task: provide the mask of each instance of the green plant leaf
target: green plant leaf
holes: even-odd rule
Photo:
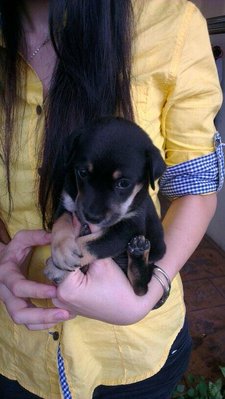
[[[219,391],[221,391],[223,383],[222,384],[222,379],[221,378],[219,379],[215,382],[215,384]]]
[[[208,386],[206,382],[204,381],[202,381],[198,384],[197,388],[198,386],[198,391],[201,395],[203,398],[207,397]]]
[[[179,393],[183,393],[185,390],[185,385],[181,384],[179,384],[178,386],[177,384],[176,391]]]
[[[210,395],[210,399],[212,396],[212,399],[223,399],[221,392],[221,389],[215,384],[210,381],[209,382],[209,392],[211,396]]]
[[[195,398],[195,389],[192,387],[188,389],[187,393],[189,397],[194,398]]]
[[[179,399],[186,399],[190,398],[197,399],[225,399],[225,389],[224,378],[221,378],[218,379],[214,382],[206,380],[206,378],[202,376],[195,376],[190,374],[186,377],[184,385],[181,383],[177,385],[172,397]],[[225,377],[225,366],[219,366],[223,377]]]
[[[190,385],[193,385],[196,381],[196,377],[194,375],[190,374],[187,376],[187,380]]]

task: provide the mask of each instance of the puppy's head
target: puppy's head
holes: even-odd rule
[[[75,203],[74,208],[77,212],[81,220],[88,223],[97,224],[101,227],[107,227],[112,225],[125,218],[129,218],[135,211],[137,207],[147,195],[149,183],[154,190],[155,186],[154,183],[161,175],[166,167],[159,151],[153,144],[151,140],[143,130],[135,124],[120,118],[111,118],[109,119],[103,119],[91,126],[84,129],[78,134],[71,135],[68,144],[70,148],[68,159],[68,167],[74,178],[74,183],[70,178],[70,184],[76,184],[77,194],[75,199],[68,196],[68,192],[64,194],[64,204],[68,210],[71,210],[71,204]]]

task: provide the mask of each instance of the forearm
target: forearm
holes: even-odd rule
[[[208,225],[214,214],[217,202],[216,195],[212,194],[213,195],[202,196],[198,195],[194,196],[188,196],[177,199],[172,202],[163,221],[164,229],[165,232],[166,252],[162,259],[156,262],[167,274],[171,281],[181,269],[192,254],[198,245],[207,230]],[[142,305],[143,317],[151,310],[161,297],[163,293],[161,284],[153,277],[149,283],[149,292],[139,300],[143,301]]]
[[[161,260],[156,263],[164,269],[172,280],[184,265],[196,248],[204,235],[211,220],[215,212],[217,201],[216,194],[202,196],[196,195],[182,197],[173,201],[163,221],[163,223],[165,234],[165,240],[167,248],[165,256]]]

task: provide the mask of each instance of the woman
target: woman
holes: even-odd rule
[[[216,205],[216,191],[220,188],[217,156],[221,154],[221,145],[215,150],[213,121],[221,102],[221,95],[204,19],[192,3],[182,0],[150,0],[141,2],[93,0],[79,1],[16,0],[10,1],[1,1],[2,36],[1,59],[2,114],[1,151],[1,186],[0,203],[1,217],[11,238],[8,244],[1,243],[0,281],[1,309],[1,355],[0,368],[3,375],[0,386],[1,397],[16,398],[106,398],[156,398],[167,399],[187,366],[191,345],[186,323],[181,281],[178,273],[201,240],[214,213]],[[167,248],[166,254],[157,264],[172,282],[171,294],[164,305],[153,311],[163,294],[163,286],[157,278],[150,280],[148,294],[137,298],[121,270],[109,259],[93,263],[85,276],[77,269],[56,289],[44,280],[43,268],[49,253],[50,235],[41,230],[42,222],[51,224],[51,199],[56,193],[51,191],[51,169],[58,167],[54,163],[55,156],[61,151],[63,139],[72,129],[98,117],[119,114],[128,119],[133,119],[145,129],[162,152],[169,168],[162,180],[162,190],[174,199],[163,221]],[[204,174],[206,166],[212,171],[213,178]],[[152,195],[158,210],[157,189]],[[189,172],[193,161],[195,173]],[[38,212],[38,201],[42,214]]]

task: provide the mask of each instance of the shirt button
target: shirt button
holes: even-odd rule
[[[56,341],[59,339],[59,332],[55,331],[54,333],[53,331],[53,340]]]
[[[42,111],[42,107],[39,105],[37,105],[36,110],[37,115],[41,115]]]
[[[52,335],[54,341],[57,341],[59,338],[59,332],[57,331],[53,331],[55,332],[49,332],[50,335]]]

